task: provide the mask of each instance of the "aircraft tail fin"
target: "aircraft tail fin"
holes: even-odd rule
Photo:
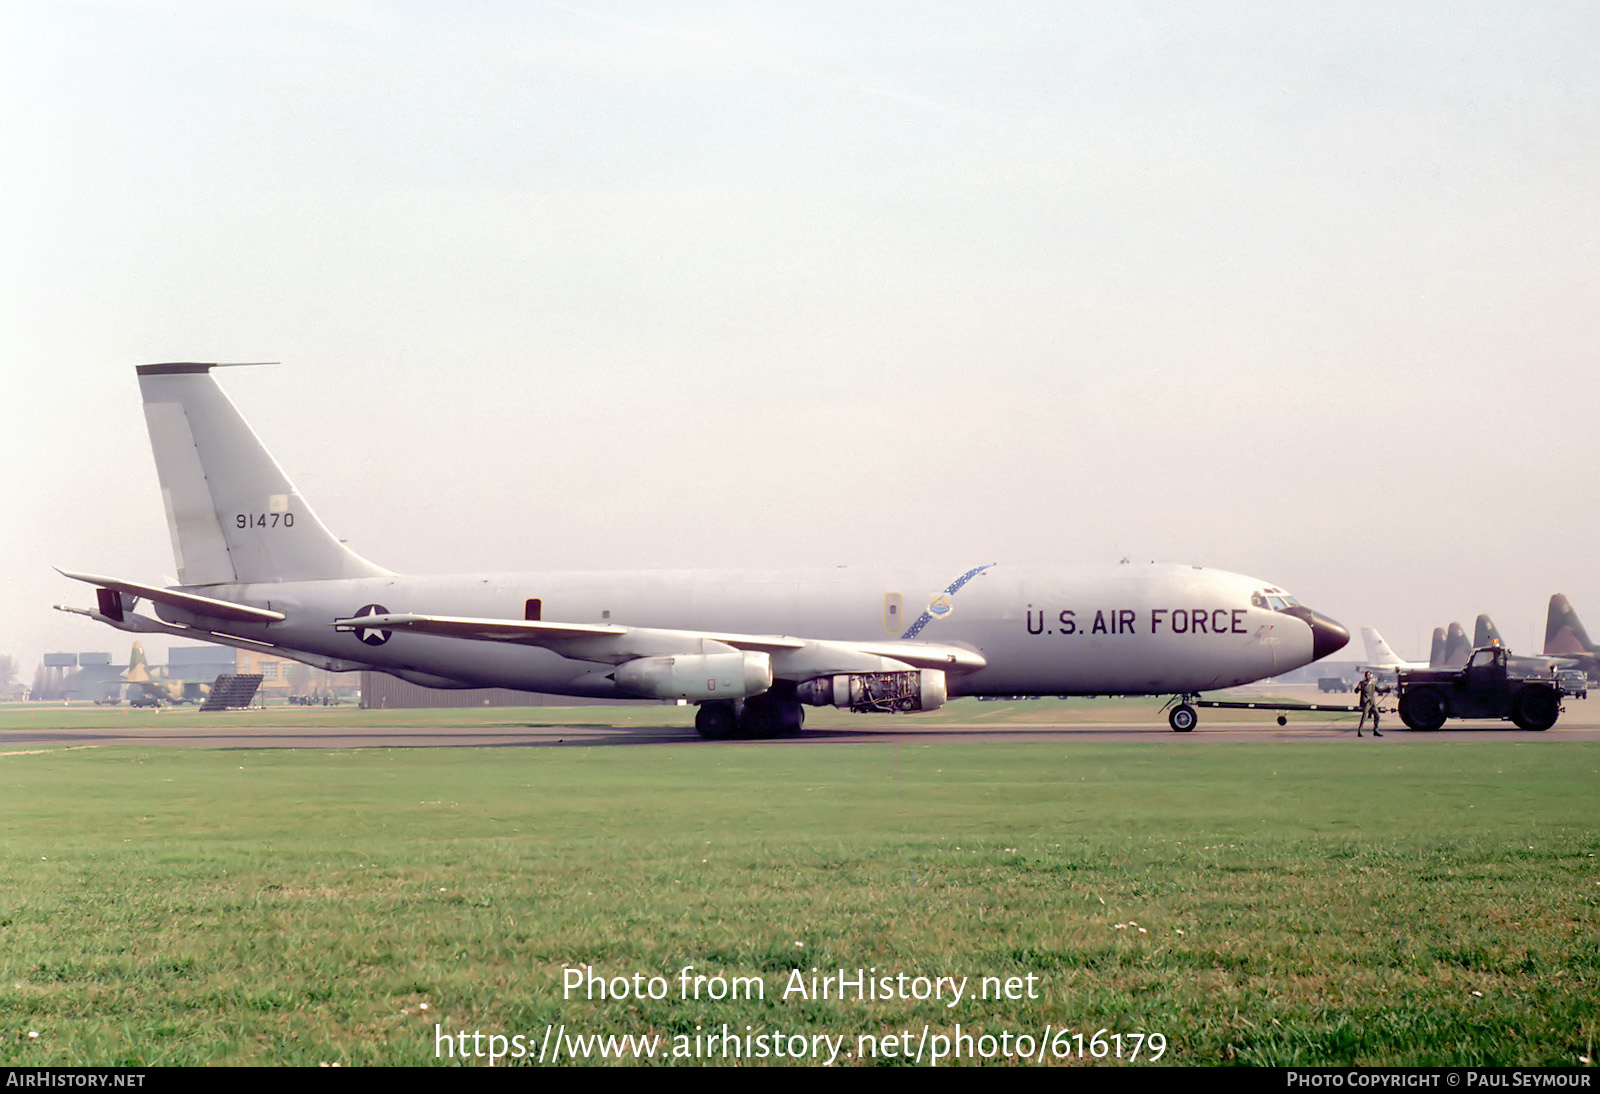
[[[1396,654],[1375,628],[1365,626],[1361,631],[1365,644],[1368,661],[1375,666],[1399,665],[1405,663]]]
[[[1486,614],[1480,614],[1476,619],[1473,645],[1474,649],[1488,646],[1507,647],[1492,619]]]
[[[1466,666],[1472,651],[1462,624],[1452,622],[1448,628],[1444,653],[1444,666],[1450,668],[1460,668]]]
[[[1590,639],[1566,596],[1560,593],[1552,595],[1549,603],[1543,655],[1556,656],[1586,653],[1600,653]]]
[[[1433,631],[1430,650],[1429,666],[1435,668],[1443,667],[1445,663],[1445,652],[1447,641],[1447,631],[1442,627],[1436,627]]]
[[[139,366],[137,370],[180,582],[186,586],[380,576],[389,573],[348,549],[325,528],[213,378],[210,364],[172,363]]]
[[[144,683],[150,680],[148,661],[141,642],[136,640],[132,644],[129,660],[129,665],[124,675],[124,679],[130,683]]]

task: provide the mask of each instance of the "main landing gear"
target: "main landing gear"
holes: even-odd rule
[[[704,701],[699,704],[695,722],[697,732],[706,740],[773,738],[798,735],[804,723],[804,709],[795,694],[795,685],[781,681],[764,693],[741,700],[724,700]]]
[[[1170,708],[1168,718],[1171,729],[1175,732],[1186,733],[1193,730],[1198,720],[1197,712],[1191,703],[1199,698],[1198,694],[1190,693],[1175,696],[1167,703]]]

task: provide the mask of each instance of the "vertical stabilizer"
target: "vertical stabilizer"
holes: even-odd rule
[[[1447,668],[1461,668],[1466,665],[1473,649],[1460,622],[1454,622],[1449,625],[1447,633],[1443,665]]]
[[[1490,617],[1486,614],[1480,614],[1476,619],[1473,645],[1474,649],[1490,646],[1505,648],[1505,644],[1497,628]]]
[[[1445,663],[1445,650],[1447,642],[1447,633],[1443,627],[1436,627],[1433,631],[1430,650],[1429,666],[1435,668],[1443,667]]]
[[[1549,603],[1543,655],[1556,656],[1589,653],[1600,653],[1593,645],[1566,596],[1560,593],[1552,595]]]
[[[1361,630],[1366,648],[1368,661],[1374,666],[1387,666],[1404,664],[1375,628],[1364,626]]]
[[[388,573],[348,549],[327,531],[212,377],[210,364],[172,363],[139,366],[137,370],[180,582],[186,586],[380,576]]]

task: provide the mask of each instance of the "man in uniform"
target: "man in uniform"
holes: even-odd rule
[[[1357,734],[1359,739],[1362,735],[1361,730],[1370,714],[1373,724],[1373,736],[1378,737],[1383,736],[1378,728],[1379,722],[1378,696],[1379,689],[1370,669],[1355,686],[1353,690],[1358,693],[1361,706],[1361,714]]]

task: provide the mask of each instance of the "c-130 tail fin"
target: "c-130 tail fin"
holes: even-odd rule
[[[1592,643],[1566,595],[1553,594],[1549,602],[1543,655],[1556,656],[1589,653],[1600,653]]]

